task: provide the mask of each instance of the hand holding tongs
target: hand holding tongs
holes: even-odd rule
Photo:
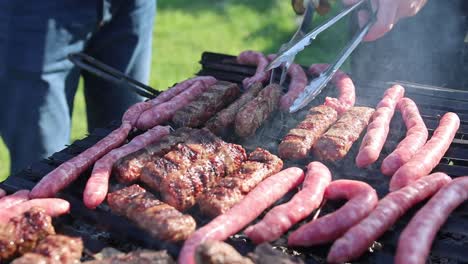
[[[312,80],[302,93],[298,97],[290,108],[291,113],[295,112],[306,106],[309,103],[324,89],[335,73],[342,65],[362,40],[376,20],[374,14],[366,24],[353,38],[340,53],[336,60],[322,73],[316,79]],[[371,6],[369,0],[362,0],[357,3],[345,9],[336,16],[331,18],[320,25],[310,32],[306,34],[301,38],[295,38],[298,33],[296,33],[291,41],[281,47],[278,57],[271,62],[267,69],[270,70],[278,67],[284,64],[282,75],[283,75],[289,66],[294,60],[295,56],[307,46],[311,44],[311,41],[315,39],[317,35],[324,31],[354,10],[355,10],[366,2],[368,2],[369,9]],[[309,0],[309,4],[306,9],[306,15],[311,5]],[[280,84],[285,80],[281,77]],[[298,31],[301,31],[302,24]]]
[[[118,85],[122,85],[127,87],[142,96],[151,99],[157,96],[160,92],[155,89],[140,82],[127,76],[123,73],[101,62],[90,56],[83,53],[74,53],[68,55],[68,59],[73,62],[76,66],[89,72],[108,81],[112,82]]]

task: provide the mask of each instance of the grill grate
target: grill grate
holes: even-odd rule
[[[95,210],[88,210],[82,203],[82,192],[90,169],[70,187],[62,192],[61,196],[72,203],[72,209],[70,215],[55,219],[57,230],[61,233],[83,237],[86,250],[84,260],[105,247],[111,246],[123,251],[128,251],[138,248],[165,249],[176,258],[181,245],[173,244],[155,240],[124,218],[109,213],[109,209],[104,203]],[[436,170],[445,172],[454,177],[468,175],[468,92],[414,84],[402,83],[406,89],[406,95],[416,101],[426,124],[432,132],[437,125],[439,117],[447,111],[457,112],[462,121],[461,126],[453,143]],[[468,231],[465,227],[468,220],[468,204],[466,202],[452,214],[437,236],[431,254],[431,263],[468,263]],[[76,142],[47,159],[35,163],[19,173],[8,178],[0,186],[10,193],[19,189],[31,189],[37,181],[57,166],[88,148],[117,127],[117,123],[106,128],[98,129],[85,138]],[[246,140],[240,140],[233,137],[225,140],[241,144],[249,151],[258,146],[265,148],[276,154],[277,145],[283,136],[302,119],[306,112],[305,110],[293,115],[279,113],[258,131],[256,135]],[[388,178],[380,174],[378,165],[382,159],[368,169],[360,170],[355,167],[354,158],[360,142],[356,142],[347,157],[339,162],[326,164],[330,169],[335,179],[344,178],[362,180],[372,185],[381,197],[387,193]],[[239,83],[246,77],[256,72],[254,67],[236,64],[234,56],[205,52],[201,58],[202,69],[197,75],[212,75],[219,79]],[[393,228],[384,234],[375,245],[372,253],[368,253],[359,259],[357,263],[393,263],[393,256],[400,233],[420,205],[397,222]],[[275,248],[291,255],[299,256],[308,263],[323,263],[330,245],[308,248],[287,248],[286,235],[273,243]],[[375,106],[389,84],[363,81],[357,81],[357,105]],[[400,116],[396,114],[391,126],[391,131],[382,154],[389,154],[404,135],[405,129]],[[227,241],[236,247],[241,253],[245,254],[254,250],[254,245],[241,232]],[[199,226],[209,221],[195,209],[189,211],[197,221]],[[310,106],[323,102],[325,96],[333,96],[333,89],[328,88]],[[341,204],[334,203],[324,206],[322,213],[334,210]],[[307,163],[286,161],[285,166],[295,166],[304,167]],[[289,199],[293,193],[289,193],[279,203]],[[296,226],[311,220],[307,219]]]

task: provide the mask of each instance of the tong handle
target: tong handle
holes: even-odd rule
[[[138,94],[142,96],[150,99],[156,97],[160,92],[151,87],[144,84],[128,76],[112,67],[111,67],[88,55],[83,53],[72,53],[68,55],[68,59],[78,67],[91,73],[98,77],[114,83],[118,85],[124,86],[132,90]]]

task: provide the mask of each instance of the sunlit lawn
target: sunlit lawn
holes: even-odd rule
[[[257,50],[267,53],[273,53],[279,48],[280,44],[286,41],[292,36],[299,21],[289,6],[290,1],[284,0],[259,0],[255,1],[241,0],[232,1],[228,0],[199,0],[195,1],[177,0],[158,0],[158,13],[154,33],[151,85],[158,89],[164,89],[176,82],[192,76],[200,69],[199,61],[202,51],[211,51],[235,55],[244,50],[249,49]],[[315,62],[330,62],[345,43],[347,36],[347,27],[344,21],[322,35],[296,60],[305,65]],[[84,97],[80,88],[75,99],[75,108],[73,114],[72,140],[84,137],[87,132]],[[9,169],[9,157],[3,142],[0,141],[0,180],[7,177]],[[323,18],[316,15],[314,25]]]

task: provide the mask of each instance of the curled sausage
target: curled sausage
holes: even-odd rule
[[[426,205],[417,212],[403,231],[400,236],[396,253],[395,262],[398,264],[403,263],[407,264],[418,263],[425,263],[427,257],[429,253],[432,243],[437,232],[447,219],[451,212],[461,204],[468,199],[468,176],[464,176],[456,179],[439,190],[429,201]]]
[[[378,202],[377,206],[367,217],[347,231],[344,235],[334,242],[329,252],[327,262],[336,263],[348,262],[362,255],[372,244],[372,243],[388,230],[399,218],[413,206],[427,198],[430,197],[451,180],[449,176],[443,173],[435,173],[424,177],[397,191],[390,193]]]
[[[257,65],[256,72],[253,76],[244,79],[242,83],[245,89],[247,89],[253,84],[257,82],[263,83],[265,81],[269,78],[269,73],[265,71],[265,70],[268,65],[268,59],[262,53],[257,51],[248,50],[240,53],[237,58],[237,62],[241,64],[252,65]]]
[[[439,125],[430,140],[405,164],[396,171],[390,182],[390,191],[395,191],[420,178],[429,174],[437,165],[448,149],[460,125],[460,118],[454,113],[449,112],[444,115],[440,121]]]
[[[333,182],[326,188],[324,199],[329,199],[334,200],[343,198],[349,200],[346,204],[335,212],[319,218],[302,226],[292,233],[290,235],[288,239],[288,245],[293,246],[311,246],[326,243],[334,240],[342,235],[350,228],[367,216],[375,207],[378,201],[377,195],[374,189],[364,182],[349,180],[338,180]]]
[[[253,240],[256,244],[273,241],[277,239],[292,226],[311,214],[313,210],[317,209],[322,201],[326,187],[328,186],[331,180],[331,174],[328,168],[320,162],[311,162],[307,167],[307,171],[303,185],[302,190],[295,194],[292,199],[288,202],[275,207],[267,213],[261,221],[254,225],[249,227],[244,231],[249,238]]]

